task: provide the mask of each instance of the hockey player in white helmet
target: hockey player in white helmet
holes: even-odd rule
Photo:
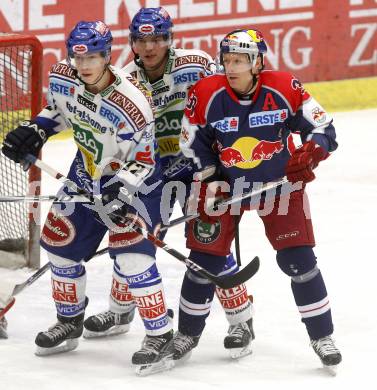
[[[228,186],[230,196],[237,191],[237,183],[242,178],[243,188],[249,190],[262,183],[280,180],[284,176],[295,185],[292,193],[288,195],[279,187],[273,196],[264,195],[256,211],[264,225],[266,237],[276,252],[276,262],[282,272],[290,278],[292,292],[301,320],[305,325],[312,347],[325,367],[331,371],[343,360],[332,336],[334,330],[330,303],[325,284],[314,251],[315,242],[307,195],[305,191],[306,184],[315,179],[314,169],[338,147],[333,119],[305,89],[296,77],[289,72],[264,70],[264,56],[268,49],[262,33],[254,28],[232,30],[221,40],[219,60],[224,69],[224,74],[217,74],[199,81],[190,90],[187,105],[184,112],[183,127],[180,142],[182,152],[188,157],[194,159],[201,177],[207,178],[202,186],[210,186],[216,182],[219,171]],[[228,252],[234,236],[233,216],[228,210],[216,219],[220,227],[219,239],[211,243],[201,243],[196,240],[194,226],[189,226],[187,245],[193,252],[206,252],[209,261],[220,261]],[[302,147],[295,148],[292,132],[299,134],[302,142]],[[239,211],[240,218],[250,208],[250,203],[243,201]],[[212,218],[202,208],[200,218]]]
[[[197,81],[215,72],[216,66],[212,58],[206,53],[200,50],[173,48],[172,19],[163,7],[157,8],[142,8],[136,13],[129,28],[131,44],[135,57],[124,69],[132,75],[151,92],[155,109],[156,121],[155,135],[158,142],[164,179],[165,183],[179,181],[184,184],[188,195],[195,170],[193,162],[184,156],[179,147],[179,137],[181,130],[181,121],[189,88]],[[187,270],[183,281],[180,302],[178,331],[174,338],[173,359],[179,360],[187,356],[197,344],[205,325],[205,321],[209,313],[215,286],[191,270]],[[225,348],[229,350],[232,357],[244,356],[251,352],[251,342],[254,337],[252,322],[252,304],[244,284],[228,290],[217,288],[216,292],[230,325],[229,332],[224,341]],[[84,337],[93,337],[125,332],[129,329],[129,317],[125,308],[132,304],[132,296],[119,292],[127,289],[127,281],[115,271],[110,296],[109,310],[87,318],[84,323]],[[224,267],[214,263],[205,264],[205,267],[215,273],[229,273],[236,272],[238,267],[231,254]],[[176,199],[172,199],[173,205]]]

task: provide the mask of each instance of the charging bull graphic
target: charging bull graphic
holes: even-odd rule
[[[229,147],[224,147],[218,140],[216,147],[218,151],[220,160],[223,166],[227,168],[235,166],[246,169],[253,168],[255,167],[265,160],[271,160],[273,156],[282,152],[284,148],[284,144],[281,140],[277,141],[258,140],[258,139],[251,137],[242,137]],[[289,135],[287,142],[289,152],[292,153],[295,148],[292,135]]]

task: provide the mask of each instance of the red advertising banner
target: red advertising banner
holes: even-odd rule
[[[68,33],[79,20],[102,20],[110,26],[114,37],[113,54],[113,64],[121,67],[132,59],[132,53],[128,44],[128,27],[134,14],[143,6],[150,7],[164,6],[174,20],[174,41],[176,47],[193,48],[200,48],[215,56],[221,40],[225,34],[236,28],[256,28],[262,31],[268,44],[267,68],[291,71],[304,82],[343,79],[377,75],[377,0],[221,0],[217,1],[203,0],[26,0],[0,0],[0,31],[33,34],[41,40],[44,48],[44,83],[46,87],[46,75],[51,65],[65,56],[65,47],[64,40]]]

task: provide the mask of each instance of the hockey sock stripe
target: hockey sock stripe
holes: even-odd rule
[[[328,297],[326,296],[325,298],[317,302],[310,304],[302,306],[298,306],[298,309],[302,317],[303,318],[307,318],[321,315],[322,314],[329,310],[330,310],[330,305]]]
[[[180,309],[187,314],[193,315],[197,316],[206,315],[210,312],[212,301],[208,301],[208,302],[202,304],[194,303],[188,301],[184,298],[181,295],[180,302]]]

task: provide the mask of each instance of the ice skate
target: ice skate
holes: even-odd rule
[[[255,337],[254,330],[253,332],[252,318],[247,321],[229,327],[228,335],[224,338],[224,347],[229,350],[231,358],[236,359],[240,358],[252,353],[251,344],[252,341]]]
[[[8,338],[7,329],[7,325],[8,325],[7,321],[5,317],[1,317],[0,320],[0,339],[6,339]]]
[[[171,354],[167,353],[167,348],[173,337],[173,330],[172,330],[160,336],[145,336],[141,349],[133,354],[132,359],[132,363],[135,367],[137,375],[144,376],[167,370],[171,369],[174,365]]]
[[[87,318],[84,322],[84,329],[83,338],[90,338],[103,337],[113,335],[122,334],[128,332],[130,328],[130,325],[134,317],[135,313],[135,307],[129,312],[120,314],[110,311],[110,310],[102,312],[96,315],[93,315]]]
[[[63,352],[67,352],[76,349],[78,345],[78,340],[83,332],[83,322],[84,314],[69,319],[59,316],[58,317],[58,322],[47,330],[38,334],[35,340],[37,347],[35,354],[38,356],[44,356]]]
[[[316,353],[319,357],[322,363],[324,368],[332,375],[336,375],[336,369],[338,365],[342,360],[342,357],[340,352],[335,345],[333,340],[331,336],[327,336],[316,340],[311,340],[311,345]]]
[[[174,336],[167,349],[166,353],[171,356],[173,360],[175,365],[179,363],[180,364],[185,362],[191,357],[192,351],[198,344],[200,336],[192,336],[186,335],[178,331],[174,335]]]

